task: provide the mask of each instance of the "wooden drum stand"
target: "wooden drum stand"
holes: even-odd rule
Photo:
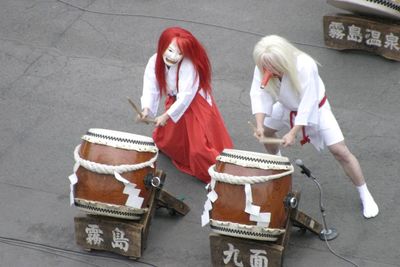
[[[280,267],[283,263],[283,257],[288,244],[289,239],[292,226],[298,227],[303,230],[308,230],[317,235],[321,236],[324,226],[306,214],[297,209],[300,198],[300,192],[294,192],[291,197],[286,200],[288,211],[288,217],[284,234],[275,242],[270,242],[247,239],[233,237],[211,233],[210,236],[211,260],[214,267],[223,266],[240,266],[245,267],[249,266],[270,267]]]
[[[161,188],[153,188],[151,193],[147,212],[137,221],[94,215],[78,216],[74,218],[75,226],[75,235],[77,244],[89,251],[94,250],[101,250],[108,251],[130,257],[128,258],[137,259],[141,257],[145,248],[148,234],[152,218],[157,208],[164,208],[168,209],[171,215],[178,214],[184,216],[190,211],[189,207],[183,202],[179,200]],[[157,175],[161,180],[165,180],[166,175],[163,171],[157,170]]]

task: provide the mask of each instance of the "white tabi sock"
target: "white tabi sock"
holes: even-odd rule
[[[371,218],[377,216],[379,212],[379,209],[368,189],[366,183],[360,186],[356,186],[358,190],[363,207],[363,214],[365,218]]]

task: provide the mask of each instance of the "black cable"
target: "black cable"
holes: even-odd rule
[[[46,250],[46,248],[42,248],[33,246],[31,245],[20,243],[13,241],[8,241],[0,240],[0,243],[6,244],[7,245],[25,248],[50,254],[58,256],[74,261],[87,264],[91,266],[99,267],[103,267],[101,266],[87,261],[81,260],[80,260],[70,257],[54,252]]]
[[[116,261],[121,262],[127,266],[133,266],[129,263],[124,261],[123,259],[116,257],[90,253],[66,249],[34,242],[8,237],[0,236],[0,243],[15,246],[22,247],[55,255],[63,257],[71,260],[88,264],[92,266],[101,267],[102,266],[81,260],[75,259],[58,253],[69,254],[102,258]],[[157,267],[156,265],[146,262],[138,260],[133,260],[136,262],[141,263],[148,266]]]
[[[121,13],[117,13],[105,12],[95,11],[72,4],[62,0],[55,0],[58,2],[63,3],[63,4],[82,11],[89,13],[101,15],[112,16],[138,17],[154,19],[165,20],[180,22],[188,23],[205,26],[222,29],[235,32],[247,34],[264,38],[265,34],[242,30],[230,27],[214,24],[196,21],[181,19],[166,17],[150,15],[136,14]],[[302,43],[293,41],[293,43],[301,45],[319,48],[325,48],[327,47],[317,45]]]

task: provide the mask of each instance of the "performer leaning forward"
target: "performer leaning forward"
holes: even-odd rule
[[[325,86],[318,73],[317,64],[313,58],[298,49],[285,39],[274,35],[263,37],[255,46],[253,56],[256,65],[254,72],[250,94],[253,113],[256,119],[256,127],[255,134],[256,138],[271,137],[276,137],[276,132],[289,125],[290,129],[283,137],[283,148],[293,145],[298,134],[302,135],[301,144],[311,142],[318,151],[326,146],[340,164],[346,174],[358,190],[362,203],[364,217],[370,218],[378,215],[379,209],[368,189],[358,160],[349,150],[345,143],[342,132],[333,114],[325,92]],[[280,154],[278,146],[273,144],[265,144],[267,151],[272,154]]]

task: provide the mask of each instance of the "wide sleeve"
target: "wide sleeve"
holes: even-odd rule
[[[191,61],[187,59],[184,59],[181,64],[179,72],[178,91],[176,100],[170,107],[167,112],[170,118],[175,122],[176,122],[180,119],[191,103],[195,96],[198,91],[199,81],[197,73]]]
[[[272,111],[272,107],[274,103],[274,100],[272,96],[264,89],[260,89],[261,82],[260,77],[261,75],[256,65],[254,72],[252,84],[251,86],[250,95],[252,111],[252,114],[261,113],[268,115],[266,116],[271,116]]]
[[[317,67],[315,61],[308,57],[301,57],[298,62],[299,79],[301,87],[301,100],[298,108],[297,113],[295,120],[295,125],[317,125],[319,122],[319,109],[320,89],[319,82],[320,80]]]
[[[160,99],[160,93],[157,80],[156,81],[155,68],[156,54],[149,59],[146,67],[143,79],[143,90],[141,100],[141,104],[142,108],[149,108],[152,116],[156,116],[158,108]]]

